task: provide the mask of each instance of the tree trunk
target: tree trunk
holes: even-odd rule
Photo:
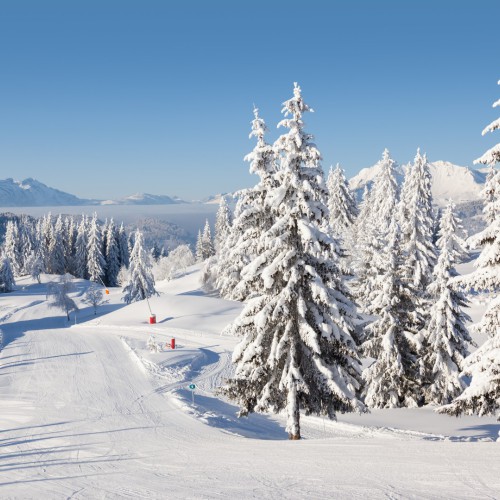
[[[287,425],[286,429],[288,432],[289,440],[301,440],[300,429],[300,419],[299,402],[297,396],[296,382],[293,380],[287,396]]]

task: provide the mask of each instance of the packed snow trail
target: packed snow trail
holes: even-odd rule
[[[37,287],[25,292],[1,297],[3,321],[0,327],[5,332],[7,343],[0,355],[0,498],[260,498],[385,498],[389,497],[464,498],[479,497],[500,498],[500,480],[497,469],[500,458],[500,442],[455,443],[447,441],[426,441],[427,435],[388,432],[367,427],[364,421],[358,425],[324,422],[319,419],[303,418],[306,440],[289,443],[280,420],[261,415],[252,415],[247,419],[236,419],[234,407],[214,397],[213,390],[230,370],[229,342],[211,332],[203,335],[177,330],[179,342],[198,354],[186,375],[196,384],[195,406],[181,378],[163,379],[146,369],[123,340],[134,342],[134,332],[105,324],[62,328],[66,321],[47,309]],[[135,309],[130,306],[110,315],[113,322]],[[138,326],[136,335],[144,344],[145,326]],[[210,307],[219,307],[214,299],[209,299]],[[182,348],[171,355],[182,355]],[[165,334],[171,332],[164,324]]]

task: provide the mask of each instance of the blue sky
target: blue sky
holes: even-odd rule
[[[254,102],[269,126],[269,141],[275,140],[282,102],[291,96],[294,80],[300,83],[306,101],[317,111],[304,119],[323,156],[324,169],[340,161],[349,176],[377,161],[386,146],[401,164],[412,159],[419,145],[431,160],[446,160],[466,166],[500,139],[493,134],[481,138],[481,130],[499,115],[490,105],[500,97],[500,56],[498,34],[499,0],[452,1],[442,0],[397,1],[315,0],[220,1],[115,0],[1,0],[0,9],[0,178],[34,177],[47,184],[83,197],[106,198],[141,192],[177,195],[189,200],[250,186],[255,182],[242,158],[254,147],[248,137]]]

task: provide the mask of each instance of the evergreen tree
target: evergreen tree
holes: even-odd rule
[[[259,117],[258,109],[254,107],[254,118],[249,138],[257,138],[257,143],[252,152],[248,154],[244,159],[250,163],[249,172],[259,177],[259,182],[253,188],[240,191],[234,219],[229,233],[219,254],[216,276],[216,286],[223,298],[234,300],[246,300],[252,293],[256,293],[256,287],[260,281],[256,280],[248,282],[242,277],[242,270],[260,253],[259,242],[259,235],[270,228],[273,222],[273,216],[266,206],[265,201],[268,192],[274,185],[273,175],[276,171],[275,158],[275,153],[272,146],[266,143],[265,134],[267,130],[264,120]]]
[[[128,246],[128,238],[122,221],[119,229],[118,236],[119,257],[120,267],[125,266],[127,269],[129,265],[129,254],[130,254]]]
[[[341,238],[347,245],[351,244],[351,235],[350,233],[358,215],[358,211],[355,199],[349,188],[347,180],[344,172],[338,163],[336,168],[330,167],[327,183],[328,193],[328,204],[330,216],[329,219],[331,229],[336,238]]]
[[[377,171],[371,192],[365,199],[363,206],[358,232],[357,256],[355,260],[355,268],[358,275],[356,284],[357,296],[365,312],[372,314],[379,314],[374,298],[379,292],[381,278],[385,275],[387,258],[391,258],[387,253],[387,242],[389,229],[395,216],[399,191],[396,178],[396,163],[390,156],[389,151],[385,149],[381,159],[376,166]]]
[[[97,219],[97,214],[95,213],[90,223],[88,240],[87,245],[87,254],[88,258],[87,263],[87,271],[90,280],[97,283],[102,281],[105,274],[105,269],[106,263],[102,253],[102,237],[100,228]]]
[[[50,212],[45,216],[43,217],[40,228],[40,241],[41,255],[44,261],[44,267],[47,273],[52,273],[52,260],[51,251],[53,232],[53,227],[52,216]]]
[[[22,252],[19,243],[20,243],[19,230],[17,221],[8,220],[6,227],[6,230],[4,246],[4,254],[9,259],[13,274],[19,276],[23,267]]]
[[[472,377],[470,386],[450,404],[440,408],[440,412],[456,416],[464,414],[492,415],[497,414],[500,421],[500,298],[492,300],[479,325],[478,329],[490,337],[475,353],[467,358],[465,362],[464,374]],[[500,287],[500,171],[494,171],[494,165],[500,161],[500,144],[497,144],[475,162],[491,165],[487,184],[484,191],[485,199],[485,213],[489,224],[485,230],[471,242],[484,245],[476,264],[477,268],[471,275],[462,276],[459,283],[467,289],[497,293]],[[500,129],[500,118],[484,129],[483,136],[486,132]],[[494,103],[494,107],[500,106],[500,100]]]
[[[485,154],[478,159],[473,162],[476,164],[481,164],[490,165],[492,168],[496,163],[500,163],[500,143],[491,148]],[[486,127],[482,132],[483,136],[488,133],[500,129],[500,118],[495,120]],[[500,107],[500,99],[493,103],[493,108]],[[500,85],[500,79],[497,84]]]
[[[11,264],[10,259],[6,255],[0,256],[0,292],[5,293],[13,291],[15,284],[14,275]]]
[[[44,272],[43,261],[38,251],[33,251],[29,257],[26,260],[25,268],[27,273],[33,278],[36,279],[39,284],[41,283],[40,275]]]
[[[467,260],[469,256],[468,246],[466,241],[467,234],[462,224],[462,220],[458,217],[455,211],[456,207],[451,199],[443,212],[442,212],[437,236],[436,245],[441,253],[445,247],[451,253],[452,263],[458,264]]]
[[[76,274],[75,263],[75,248],[77,233],[77,229],[73,215],[70,217],[66,218],[65,225],[66,229],[65,234],[66,234],[65,243],[65,266],[66,272],[72,274]]]
[[[219,252],[228,237],[230,231],[231,225],[231,216],[229,208],[226,200],[223,195],[220,202],[219,208],[216,215],[215,230],[215,240],[214,242],[216,251]]]
[[[320,165],[320,154],[303,128],[302,114],[310,109],[303,101],[300,89],[295,83],[294,97],[284,103],[285,119],[278,124],[290,130],[279,138],[275,145],[281,164],[276,176],[277,187],[268,193],[269,208],[275,217],[275,224],[262,234],[262,255],[256,258],[247,269],[262,280],[263,293],[251,299],[234,325],[235,334],[245,334],[232,356],[237,372],[220,391],[241,405],[240,416],[256,411],[287,411],[287,429],[290,439],[300,439],[300,410],[335,418],[335,413],[365,409],[356,396],[360,380],[360,370],[354,342],[350,334],[352,330],[351,317],[355,314],[341,281],[338,260],[332,240],[321,228],[328,215],[326,203],[327,193]]]
[[[196,261],[201,263],[204,259],[203,258],[203,246],[202,235],[201,230],[199,230],[196,243]]]
[[[400,222],[402,234],[401,245],[407,258],[406,267],[407,278],[411,280],[418,293],[423,297],[428,286],[432,281],[432,272],[436,262],[436,251],[432,241],[434,224],[432,204],[431,181],[431,176],[428,163],[425,155],[421,155],[418,149],[413,165],[407,167],[401,195],[400,210]]]
[[[206,221],[201,241],[202,248],[202,252],[203,260],[205,260],[215,255],[215,250],[211,234],[210,226],[207,219]]]
[[[434,301],[430,313],[430,320],[424,334],[424,344],[422,349],[425,354],[422,359],[423,367],[428,384],[425,390],[425,398],[427,403],[443,404],[449,403],[464,390],[466,385],[460,374],[464,360],[468,353],[467,344],[472,342],[465,323],[471,319],[463,312],[463,308],[467,306],[468,301],[462,292],[452,288],[451,279],[457,275],[453,266],[464,254],[464,249],[461,245],[457,245],[456,222],[453,212],[453,204],[449,203],[442,216],[438,242],[440,253],[434,272],[434,282],[430,285],[429,290]]]
[[[389,151],[385,149],[380,160],[377,165],[378,171],[374,181],[371,193],[370,206],[370,219],[373,227],[377,229],[384,239],[386,238],[397,207],[399,193],[399,189],[396,177],[396,172],[397,164],[391,157]]]
[[[410,284],[401,277],[401,265],[404,258],[400,246],[400,232],[398,224],[394,221],[390,229],[386,262],[386,270],[381,281],[383,285],[374,298],[380,316],[366,330],[366,338],[361,347],[364,356],[375,358],[373,364],[363,371],[365,383],[364,393],[366,404],[371,408],[415,407],[421,402],[422,394],[419,373],[418,342],[416,336],[415,320],[410,305],[413,295]]]
[[[112,218],[108,225],[105,237],[106,243],[105,270],[106,268],[105,281],[107,286],[115,287],[117,284],[118,274],[120,270],[120,260],[118,240],[119,236],[115,225]]]
[[[79,224],[75,244],[75,259],[74,263],[75,275],[78,278],[88,279],[88,268],[87,264],[88,260],[88,250],[87,221],[86,216],[83,214],[81,220]]]
[[[50,241],[49,252],[50,257],[49,264],[50,273],[62,275],[65,271],[65,244],[64,223],[61,215],[59,215],[57,219],[52,232],[52,236]]]
[[[21,274],[29,274],[26,268],[26,264],[28,259],[35,249],[36,229],[32,220],[28,215],[22,215],[19,227],[19,247],[21,255],[21,261],[22,265],[21,270]]]
[[[129,279],[123,290],[123,300],[128,304],[132,302],[146,299],[157,293],[154,286],[155,284],[152,272],[152,268],[150,256],[144,247],[143,240],[143,235],[138,229],[135,235],[135,241],[133,249],[130,255],[129,275]]]

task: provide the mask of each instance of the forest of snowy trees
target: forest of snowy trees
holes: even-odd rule
[[[486,230],[468,239],[452,200],[437,218],[433,205],[429,164],[425,155],[418,149],[412,163],[406,165],[401,189],[396,180],[396,163],[387,149],[383,151],[372,187],[367,187],[358,205],[339,164],[324,178],[319,151],[305,127],[303,116],[312,110],[303,100],[301,88],[295,83],[292,97],[283,104],[282,134],[271,144],[266,141],[267,126],[255,108],[250,135],[257,143],[246,159],[259,182],[252,188],[241,190],[233,213],[223,197],[217,215],[213,238],[208,220],[198,237],[194,253],[184,244],[167,256],[155,255],[155,273],[168,280],[196,261],[203,262],[202,279],[204,286],[218,292],[222,298],[245,302],[242,313],[224,332],[242,338],[233,354],[234,374],[220,389],[220,393],[239,404],[241,416],[253,412],[286,412],[289,439],[300,439],[300,412],[334,418],[337,412],[365,412],[372,408],[414,407],[432,404],[442,413],[492,415],[500,411],[500,299],[496,295],[500,289],[500,172],[495,166],[500,160],[500,143],[476,161],[490,167],[484,191]],[[111,220],[101,226],[96,216],[89,218],[53,217],[49,215],[35,221],[25,217],[20,224],[9,222],[0,260],[0,292],[12,291],[16,275],[28,274],[39,280],[41,273],[68,274],[108,286],[124,285],[124,301],[142,300],[155,294],[152,255],[144,246],[141,232],[129,236]],[[468,294],[488,293],[489,306],[476,328],[488,337],[488,341],[470,356],[469,348],[475,346],[468,329]],[[469,259],[470,249],[481,249],[474,273],[459,277],[455,266]],[[487,127],[483,133],[500,129],[500,119]]]
[[[197,257],[206,262],[202,278],[207,286],[216,288],[224,299],[245,301],[245,309],[225,331],[242,338],[233,355],[235,374],[219,391],[240,405],[240,414],[286,411],[289,438],[300,439],[299,410],[334,418],[336,412],[364,411],[370,408],[415,407],[433,403],[443,413],[492,415],[500,409],[500,299],[494,298],[500,287],[500,172],[494,166],[500,159],[500,144],[477,161],[491,166],[484,192],[486,229],[468,240],[451,200],[438,218],[433,207],[430,170],[426,155],[417,150],[413,163],[405,166],[405,177],[401,190],[396,180],[396,164],[387,149],[383,152],[372,187],[366,189],[359,207],[340,166],[331,169],[325,182],[320,165],[321,155],[304,128],[303,114],[311,110],[303,100],[300,88],[295,84],[294,96],[283,104],[284,118],[278,126],[287,129],[272,145],[265,141],[267,127],[255,109],[250,136],[258,142],[246,159],[259,179],[255,187],[241,191],[232,221],[222,205],[218,215],[221,236],[216,234],[217,244],[205,253],[207,230],[199,235]],[[471,356],[468,349],[474,345],[468,329],[467,294],[490,292],[491,304],[477,327],[491,339]],[[473,275],[458,276],[454,266],[469,259],[469,250],[482,247]],[[498,119],[484,131],[499,129]]]
[[[38,219],[22,216],[19,221],[15,219],[7,221],[5,236],[1,251],[0,264],[0,292],[8,292],[14,289],[16,276],[30,275],[39,282],[43,273],[61,276],[59,284],[66,284],[70,277],[86,279],[101,287],[109,287],[124,286],[123,299],[126,303],[146,298],[155,293],[152,269],[154,257],[151,250],[145,249],[141,231],[128,235],[122,224],[118,227],[112,219],[101,225],[96,214],[90,218],[84,215],[77,221],[74,217],[58,215],[55,219],[50,213]],[[94,286],[87,298],[95,308],[98,291]],[[57,303],[64,304],[64,297]],[[67,283],[68,291],[71,284]]]

